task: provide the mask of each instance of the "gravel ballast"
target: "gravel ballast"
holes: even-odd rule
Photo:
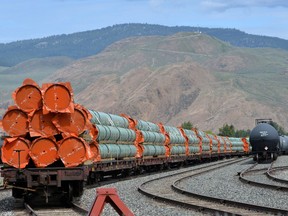
[[[286,192],[273,190],[274,189],[263,188],[246,184],[240,181],[237,172],[243,171],[249,167],[254,163],[251,158],[250,161],[232,165],[227,167],[218,169],[212,172],[207,173],[203,175],[187,179],[181,182],[179,186],[184,189],[188,191],[192,191],[194,193],[212,196],[214,197],[236,201],[255,204],[268,207],[288,209],[288,195]],[[283,166],[288,165],[288,159],[287,155],[282,157],[279,157],[279,159],[274,166]],[[263,181],[263,176],[259,175],[256,175],[252,178],[256,181],[257,177],[259,182]],[[264,167],[268,165],[262,165],[260,164],[258,168]]]
[[[283,208],[284,206],[288,209],[288,196],[284,192],[247,185],[239,180],[238,172],[245,170],[253,164],[253,159],[249,159],[243,162],[223,168],[220,168],[205,174],[191,178],[181,182],[180,186],[186,189],[200,194],[209,195],[225,199],[229,199],[241,202],[248,202],[273,207]],[[119,182],[112,184],[103,186],[103,188],[116,188],[117,191],[120,198],[135,215],[151,215],[156,216],[161,215],[182,215],[193,215],[198,216],[207,214],[156,201],[138,192],[138,187],[143,183],[149,180],[187,170],[192,170],[199,167],[204,167],[209,164],[193,165],[191,167],[158,174],[151,173],[151,175],[147,176]],[[11,195],[10,191],[0,193],[0,215],[10,216],[14,215],[13,210],[14,200]],[[96,196],[96,189],[85,190],[79,201],[82,207],[89,210]],[[288,165],[288,156],[280,156],[274,164],[274,167]],[[102,215],[118,215],[112,207],[108,204],[106,204]],[[210,164],[218,163],[222,161],[209,163]],[[260,168],[268,165],[259,165]]]

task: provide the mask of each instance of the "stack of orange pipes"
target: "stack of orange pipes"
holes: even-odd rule
[[[30,79],[26,79],[21,86],[14,91],[12,95],[15,105],[9,107],[3,117],[1,124],[3,129],[10,137],[4,140],[2,151],[2,161],[16,168],[25,168],[30,162],[30,157],[36,167],[46,167],[54,163],[60,158],[63,163],[66,167],[76,166],[93,157],[98,150],[94,143],[89,144],[79,136],[89,130],[93,141],[97,133],[92,125],[90,121],[92,115],[82,106],[73,102],[73,91],[69,82],[63,83],[44,83],[41,89],[37,83]],[[90,145],[93,147],[91,152]]]

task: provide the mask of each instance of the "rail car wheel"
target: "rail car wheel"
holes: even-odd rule
[[[254,161],[258,162],[259,160],[259,155],[257,153],[253,158]]]
[[[73,197],[80,197],[83,193],[83,181],[76,181],[72,183],[73,189]]]
[[[12,189],[12,196],[15,198],[23,198],[25,193],[26,192],[22,189],[19,188],[26,188],[27,186],[28,185],[24,182],[16,182],[15,188],[14,186]]]
[[[67,184],[66,182],[64,186],[63,184],[63,196],[61,198],[62,203],[66,205],[68,206],[66,207],[70,207],[71,203],[73,199],[73,188],[72,183],[67,182]]]
[[[137,168],[136,173],[141,175],[142,174],[145,172],[144,168],[140,166],[140,167]]]
[[[133,172],[132,169],[124,169],[126,170],[122,170],[121,174],[123,177],[127,177],[132,175]]]
[[[272,153],[271,156],[272,161],[275,161],[276,160],[278,156],[277,153]]]
[[[97,177],[96,173],[94,172],[90,172],[88,177],[87,182],[88,185],[96,183],[97,179],[96,177]]]
[[[73,187],[71,183],[68,184],[68,188],[67,197],[66,195],[68,202],[72,201],[73,197]]]
[[[23,196],[24,191],[21,189],[16,188],[12,188],[12,196],[15,198],[22,198]]]

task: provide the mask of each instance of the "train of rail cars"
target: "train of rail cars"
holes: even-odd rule
[[[97,182],[108,176],[125,176],[153,170],[159,170],[175,166],[179,166],[196,162],[234,156],[241,156],[249,154],[250,147],[248,138],[239,138],[218,136],[209,134],[197,129],[185,129],[132,118],[124,114],[118,115],[86,109],[82,106],[74,103],[72,89],[69,83],[61,83],[43,84],[42,89],[34,81],[29,80],[23,82],[22,86],[15,90],[14,95],[15,106],[9,107],[2,120],[3,129],[8,135],[3,142],[1,157],[5,165],[2,171],[6,185],[12,186],[12,195],[17,198],[26,197],[30,200],[35,196],[45,197],[47,203],[51,197],[61,196],[68,200],[82,195],[84,185]]]
[[[287,154],[288,152],[288,136],[280,135],[279,135],[277,131],[272,125],[272,120],[270,119],[256,119],[256,125],[252,130],[250,134],[249,140],[250,144],[251,144],[253,157],[254,161],[261,161],[270,159],[272,160],[276,160],[279,154]]]

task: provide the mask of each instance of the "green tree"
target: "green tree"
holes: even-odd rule
[[[187,122],[182,123],[181,127],[184,129],[185,129],[191,130],[193,128],[193,124],[189,121]]]
[[[245,130],[241,129],[242,130],[235,129],[235,127],[231,124],[232,125],[224,124],[222,128],[219,128],[219,133],[217,134],[221,136],[236,137],[246,137],[250,135],[250,131],[249,129]]]
[[[235,137],[248,137],[249,136],[251,131],[249,129],[245,130],[241,129],[243,130],[236,130],[235,135]]]
[[[276,129],[279,135],[287,135],[287,133],[284,129],[283,127],[276,123],[277,122],[272,121],[270,124]]]
[[[219,132],[218,135],[222,136],[235,137],[235,129],[233,125],[224,124],[222,128],[219,128]]]

